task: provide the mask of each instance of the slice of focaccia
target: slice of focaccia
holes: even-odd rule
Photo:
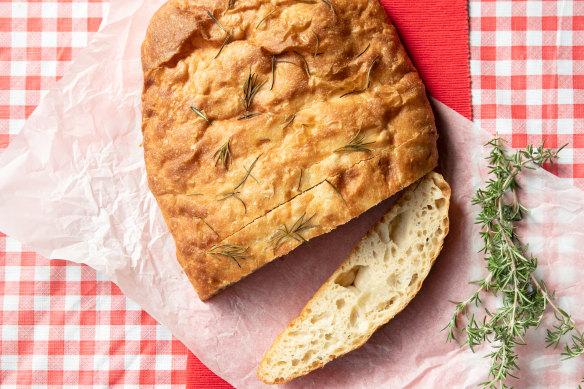
[[[448,212],[450,197],[450,188],[441,175],[432,172],[408,189],[386,215],[364,237],[350,255],[308,303],[301,312],[279,336],[261,361],[258,372],[259,379],[269,384],[279,384],[317,369],[335,358],[363,345],[380,326],[386,323],[404,308],[420,289],[442,247],[443,242],[449,230]]]
[[[148,182],[176,243],[177,257],[201,299],[205,299],[308,240],[338,227],[420,178],[436,166],[437,156],[434,118],[422,82],[377,0],[332,0],[307,2],[294,0],[170,0],[152,18],[141,50],[144,76],[142,128]]]

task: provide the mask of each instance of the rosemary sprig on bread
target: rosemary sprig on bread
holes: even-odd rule
[[[534,169],[557,160],[559,152],[564,146],[557,150],[544,149],[544,144],[538,148],[528,147],[524,150],[508,155],[500,138],[495,138],[485,145],[492,148],[488,158],[490,177],[484,189],[478,189],[472,203],[482,207],[476,221],[481,227],[481,236],[484,246],[482,250],[486,260],[487,276],[472,283],[478,286],[476,292],[464,301],[457,302],[454,314],[446,327],[448,341],[457,340],[457,334],[464,334],[465,339],[461,346],[467,345],[474,352],[475,347],[484,343],[494,343],[492,350],[486,357],[490,358],[491,364],[487,380],[480,385],[489,388],[507,388],[506,380],[510,377],[517,378],[517,348],[523,344],[528,330],[536,328],[541,324],[546,308],[551,307],[557,322],[553,330],[547,330],[546,346],[556,348],[564,336],[570,336],[562,354],[565,359],[584,354],[584,337],[568,313],[556,305],[553,292],[549,292],[544,281],[534,275],[538,260],[530,254],[518,235],[516,224],[523,219],[528,209],[519,202],[517,192],[519,188],[516,179],[523,169]],[[485,291],[501,297],[502,304],[493,310],[483,306],[481,296]],[[475,311],[482,307],[486,310],[481,316]],[[465,319],[465,325],[460,324]]]

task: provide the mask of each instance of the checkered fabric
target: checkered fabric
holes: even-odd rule
[[[0,383],[6,387],[47,387],[103,387],[114,385],[129,387],[184,387],[187,382],[187,349],[134,303],[123,296],[118,288],[87,266],[61,261],[49,261],[24,248],[17,242],[0,233]],[[472,93],[474,117],[484,128],[509,140],[515,149],[530,143],[539,143],[545,138],[548,146],[553,147],[569,142],[561,158],[561,165],[554,172],[584,189],[584,9],[584,1],[536,1],[470,0],[470,29]],[[108,0],[47,1],[31,0],[14,1],[0,0],[0,151],[6,147],[43,96],[66,71],[71,61],[97,30],[108,7]]]
[[[561,155],[560,165],[550,171],[571,181],[584,190],[584,1],[535,1],[471,0],[469,5],[470,29],[472,96],[474,120],[487,130],[508,140],[513,148],[522,148],[529,144],[539,145],[545,139],[547,147],[556,147],[569,143]]]

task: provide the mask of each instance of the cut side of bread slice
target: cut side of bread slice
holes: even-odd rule
[[[300,313],[279,336],[261,361],[258,371],[259,379],[268,384],[280,384],[319,368],[330,361],[363,345],[379,327],[388,322],[407,305],[420,289],[442,247],[449,228],[448,214],[450,198],[450,187],[439,173],[432,172],[408,188],[385,216],[362,239],[349,256],[317,292]]]

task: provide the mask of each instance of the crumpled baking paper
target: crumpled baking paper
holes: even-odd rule
[[[150,17],[164,1],[114,0],[100,31],[53,91],[49,92],[0,159],[0,230],[45,256],[84,263],[103,273],[190,348],[207,367],[238,388],[265,388],[255,375],[259,361],[274,339],[296,315],[370,227],[388,208],[393,200],[385,201],[359,218],[277,260],[204,304],[200,301],[176,261],[174,244],[154,199],[148,189],[142,153],[140,123],[140,97],[142,86],[140,47]],[[442,252],[418,296],[403,312],[381,329],[363,347],[309,375],[285,384],[285,388],[472,387],[485,379],[489,362],[481,357],[488,351],[480,347],[475,354],[447,343],[441,328],[447,323],[454,308],[448,300],[462,300],[474,289],[467,282],[484,274],[484,264],[477,252],[480,244],[470,200],[477,186],[485,180],[484,144],[489,136],[446,106],[434,102],[440,133],[441,169],[452,186],[451,229]],[[557,289],[558,303],[571,313],[581,326],[584,322],[584,308],[578,299],[584,294],[584,270],[577,263],[582,260],[577,244],[584,241],[584,197],[581,191],[544,171],[529,173],[522,198],[533,211],[528,226],[522,232],[541,261],[538,276],[544,275],[550,289]],[[522,347],[518,387],[536,386],[575,387],[583,373],[582,360],[561,362],[558,354],[544,348],[543,328],[527,336],[528,347]]]

